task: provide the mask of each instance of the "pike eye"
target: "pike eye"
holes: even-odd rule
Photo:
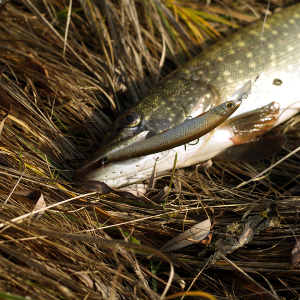
[[[140,122],[140,116],[138,114],[132,113],[127,113],[120,116],[120,124],[127,127],[133,127],[137,126]]]
[[[226,107],[230,109],[231,108],[234,106],[232,102],[228,101],[227,103],[226,101]]]

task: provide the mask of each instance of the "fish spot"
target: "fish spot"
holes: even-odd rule
[[[282,80],[280,79],[274,79],[273,81],[273,85],[280,86],[283,84]]]
[[[228,79],[227,80],[228,83],[232,83],[234,81],[230,78]]]
[[[297,38],[300,38],[300,33],[298,33]]]
[[[228,71],[224,71],[223,75],[225,76],[229,76],[230,74],[230,72]]]
[[[293,65],[288,65],[287,69],[288,67],[288,70],[291,70],[289,71],[293,70]]]
[[[240,71],[238,72],[242,74],[244,71],[242,70],[238,70]]]
[[[231,55],[235,54],[235,50],[233,49],[231,49],[229,53]]]
[[[171,123],[173,120],[171,117],[167,119],[170,121]]]
[[[273,62],[271,63],[271,67],[276,67],[277,65],[277,63]]]
[[[173,113],[171,113],[171,116],[174,117],[176,115]]]
[[[278,31],[277,30],[273,30],[270,32],[274,35],[277,35],[278,33]]]
[[[192,90],[194,90],[194,87],[189,88]]]
[[[249,58],[253,57],[253,53],[251,52],[247,52],[246,57]]]
[[[268,44],[268,48],[272,49],[273,47],[274,49],[274,45],[272,44]]]
[[[249,64],[250,69],[251,68],[255,68],[256,67],[256,63],[252,62],[250,63]]]
[[[243,47],[245,46],[245,42],[244,41],[240,41],[238,44],[238,46]]]
[[[294,47],[290,46],[288,46],[287,51],[293,51],[294,49]]]
[[[164,105],[165,103],[165,101],[162,101],[161,104]]]
[[[300,14],[296,13],[294,13],[294,17],[297,18],[299,18],[300,16]]]
[[[293,19],[291,19],[290,18],[289,23],[294,24],[295,22],[295,20]]]
[[[242,62],[240,60],[236,60],[235,63],[236,64],[240,64]]]
[[[220,56],[218,58],[219,63],[220,62],[224,61],[224,58]]]
[[[270,57],[271,60],[276,59],[276,55],[274,54],[273,53]]]
[[[288,25],[286,24],[281,25],[285,28],[288,28]]]

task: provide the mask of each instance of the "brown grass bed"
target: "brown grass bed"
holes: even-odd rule
[[[206,172],[195,166],[158,178],[156,189],[148,195],[149,200],[142,202],[113,193],[105,195],[95,192],[86,192],[72,185],[71,180],[76,162],[92,152],[116,116],[116,112],[124,110],[138,101],[160,79],[213,42],[250,23],[266,11],[265,1],[234,2],[220,1],[205,8],[205,1],[181,1],[176,5],[171,1],[111,1],[9,1],[3,0],[0,5],[0,98],[1,102],[0,179],[0,299],[83,299],[158,299],[184,291],[204,291],[220,299],[299,299],[300,267],[291,268],[290,255],[300,230],[298,218],[299,204],[299,154],[293,154],[254,181],[237,189],[232,188],[256,176],[298,147],[300,131],[298,115],[273,131],[287,134],[288,142],[283,151],[273,158],[255,163],[216,163]],[[250,243],[227,256],[240,270],[224,259],[209,268],[204,268],[204,259],[197,257],[203,246],[196,244],[184,249],[164,254],[157,251],[165,242],[209,216],[223,215],[216,219],[214,230],[221,228],[246,216],[254,216],[274,202],[277,206],[282,226],[261,232]],[[183,16],[193,17],[193,9],[205,11],[203,24],[196,29]],[[166,199],[157,197],[164,187],[169,186],[171,177],[174,182]],[[181,280],[168,285],[171,265]],[[271,11],[283,5],[282,1],[271,2]],[[254,281],[249,280],[241,271],[247,273]],[[196,294],[188,299],[200,299]],[[33,214],[34,209],[40,209],[40,213]]]

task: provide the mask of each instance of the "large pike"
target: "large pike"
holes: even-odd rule
[[[268,131],[274,126],[286,120],[298,112],[300,108],[300,96],[298,86],[300,82],[300,4],[295,4],[268,18],[264,26],[264,33],[261,41],[262,22],[258,22],[245,28],[211,47],[172,73],[152,89],[149,94],[127,112],[119,117],[110,129],[99,148],[92,156],[86,159],[82,167],[77,170],[74,177],[78,180],[98,180],[106,183],[111,187],[122,187],[149,178],[156,162],[158,175],[173,168],[175,154],[178,153],[177,168],[181,168],[213,158],[236,160],[248,160],[259,159],[274,152],[281,147],[284,141],[282,137],[271,137],[257,141],[257,138]],[[255,79],[259,73],[259,78],[253,85],[248,99],[244,100],[239,109],[224,123],[211,132],[204,136],[196,143],[184,145],[165,151],[125,161],[115,162],[103,167],[97,164],[100,158],[111,152],[127,146],[140,140],[167,130],[183,122],[190,116],[194,117],[225,101],[247,81]],[[249,146],[250,152],[246,147],[241,145]]]

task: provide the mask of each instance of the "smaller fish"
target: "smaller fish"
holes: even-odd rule
[[[171,149],[191,142],[203,136],[221,124],[235,112],[240,105],[242,100],[247,96],[251,88],[251,81],[249,80],[237,91],[231,96],[229,100],[192,119],[187,119],[182,123],[168,130],[144,140],[122,148],[108,154],[102,158],[102,164],[125,160],[139,157]]]

